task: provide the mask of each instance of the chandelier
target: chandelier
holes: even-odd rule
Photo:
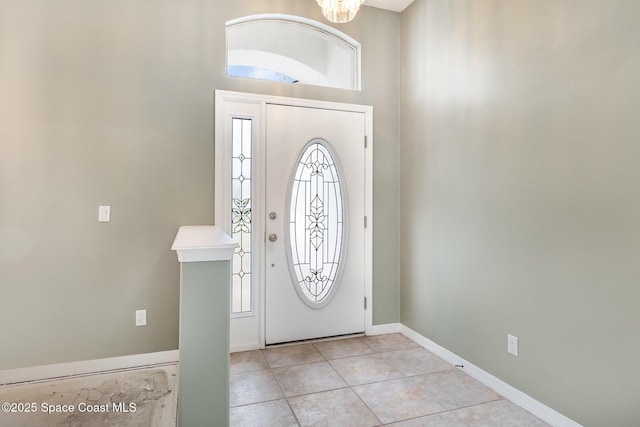
[[[322,9],[322,12],[325,18],[334,23],[345,23],[351,21],[355,17],[359,10],[360,6],[365,0],[316,0],[318,4]]]

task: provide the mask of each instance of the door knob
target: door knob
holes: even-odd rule
[[[273,233],[269,235],[269,238],[268,236],[270,242],[274,242],[277,241],[277,235],[274,233]]]

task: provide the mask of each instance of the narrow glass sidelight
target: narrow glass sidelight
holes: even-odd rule
[[[329,144],[321,139],[314,139],[304,147],[295,164],[290,185],[287,238],[290,271],[297,293],[304,303],[313,308],[319,308],[327,304],[338,288],[343,259],[346,251],[346,207],[345,192],[342,182],[342,175],[335,156]]]
[[[232,259],[232,285],[231,294],[232,314],[252,312],[252,198],[252,119],[232,118],[232,148],[231,183],[232,187],[231,206],[231,237],[240,245],[236,250]]]

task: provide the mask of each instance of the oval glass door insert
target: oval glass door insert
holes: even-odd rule
[[[327,304],[338,288],[343,259],[346,252],[346,206],[345,193],[341,179],[342,175],[332,149],[326,141],[315,138],[304,147],[295,164],[290,184],[287,237],[289,267],[294,285],[299,296],[305,304],[313,308],[319,308]]]

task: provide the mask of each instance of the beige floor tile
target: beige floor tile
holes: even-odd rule
[[[357,356],[328,361],[334,368],[350,386],[354,386],[403,377],[402,373],[399,371],[378,354],[371,354],[373,355]]]
[[[454,369],[453,366],[427,350],[423,348],[419,347],[389,352],[381,353],[383,357],[406,376],[411,376],[424,374]]]
[[[370,336],[365,338],[365,342],[370,348],[376,352],[381,352],[397,350],[409,348],[420,347],[415,342],[401,334],[397,333],[393,334]]]
[[[342,389],[289,398],[289,402],[301,426],[328,427],[344,426],[355,427],[362,427],[379,426],[381,423],[367,406],[358,397],[351,389],[346,388]]]
[[[236,373],[255,371],[267,369],[270,368],[263,353],[260,349],[254,351],[250,351],[231,353],[230,358],[230,374]]]
[[[427,394],[423,389],[418,386],[409,378],[398,379],[360,386],[354,387],[353,389],[381,421],[385,424],[433,414],[445,411],[445,408],[438,403]]]
[[[271,368],[303,364],[316,362],[325,360],[324,358],[316,349],[312,344],[300,344],[302,345],[287,346],[265,349],[264,354]]]
[[[364,338],[353,338],[341,340],[320,342],[313,345],[319,350],[327,360],[334,359],[355,356],[369,354],[373,353],[373,350],[366,345]]]
[[[405,427],[425,426],[432,427],[541,427],[549,426],[531,414],[466,376],[465,371],[452,368],[442,371],[421,373],[442,368],[438,359],[433,359],[428,352],[398,333],[387,336],[357,338],[231,354],[230,414],[231,426],[297,426],[379,426],[384,420],[388,426]],[[72,418],[45,414],[46,420],[39,419],[35,413],[18,418],[0,412],[0,426],[28,427],[43,425],[54,427],[73,425],[149,425],[161,427],[175,427],[177,403],[177,364],[162,367],[0,387],[0,401],[45,401],[51,403],[63,402],[68,397],[99,403],[106,394],[112,397],[115,389],[121,401],[141,401],[135,413],[115,414],[107,419],[96,413],[72,414]],[[283,388],[290,397],[286,400]]]
[[[259,371],[234,374],[230,375],[230,405],[231,407],[279,399],[284,397],[280,387],[271,370]]]
[[[470,427],[546,427],[548,425],[520,407],[507,400],[503,399],[497,401],[460,409],[451,412],[462,420]]]
[[[465,373],[457,370],[450,370],[416,377],[413,380],[440,403],[448,409],[455,409],[479,404],[501,399],[502,397],[489,388],[480,383]]]
[[[291,366],[272,369],[273,373],[280,384],[283,391],[286,397],[290,397],[303,394],[307,394],[347,387],[347,384],[326,361],[309,364]]]
[[[448,412],[424,417],[417,418],[397,423],[387,425],[387,427],[469,427],[452,413]]]
[[[260,403],[231,408],[230,413],[230,426],[233,427],[297,427],[298,425],[293,414],[290,409],[286,400],[277,400],[273,401]]]

